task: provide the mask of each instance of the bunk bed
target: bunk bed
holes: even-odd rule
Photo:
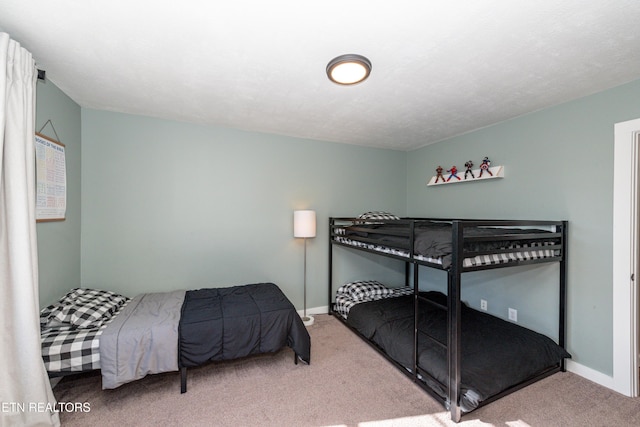
[[[552,374],[565,370],[565,359],[571,357],[565,350],[566,296],[567,221],[467,220],[463,219],[403,218],[376,212],[354,217],[329,218],[329,312],[370,344],[417,384],[443,404],[450,412],[452,421],[459,422],[462,415]],[[469,307],[461,301],[461,276],[468,272],[534,264],[559,262],[558,338],[556,342],[543,335]],[[389,288],[375,281],[348,283],[334,290],[333,281],[334,245],[397,259],[405,263],[405,287]],[[447,277],[447,294],[419,291],[419,271],[422,266],[446,271]]]

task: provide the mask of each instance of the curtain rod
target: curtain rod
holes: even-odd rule
[[[37,76],[38,80],[46,81],[46,71],[44,70],[37,69]]]

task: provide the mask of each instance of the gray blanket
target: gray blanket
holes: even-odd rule
[[[178,371],[178,331],[185,291],[173,291],[175,292],[141,294],[132,299],[106,328],[100,337],[100,363],[102,375],[102,389],[116,389],[121,385],[144,377],[148,374]]]

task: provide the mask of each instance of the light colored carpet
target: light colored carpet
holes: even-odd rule
[[[216,363],[189,370],[187,394],[179,394],[179,373],[153,375],[114,390],[101,391],[100,376],[68,377],[55,386],[54,393],[60,402],[87,402],[91,411],[61,413],[62,426],[357,426],[361,427],[400,426],[454,426],[444,408],[337,320],[327,315],[319,315],[309,329],[312,344],[311,365],[294,364],[291,350],[285,349],[274,355],[263,355],[230,362]],[[571,373],[558,373],[464,416],[459,426],[640,426],[640,399],[627,398]]]

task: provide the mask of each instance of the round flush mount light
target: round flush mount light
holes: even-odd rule
[[[371,63],[366,57],[355,54],[346,54],[337,57],[330,61],[327,66],[326,71],[329,79],[337,84],[346,85],[352,85],[364,81],[369,75],[372,68]]]

